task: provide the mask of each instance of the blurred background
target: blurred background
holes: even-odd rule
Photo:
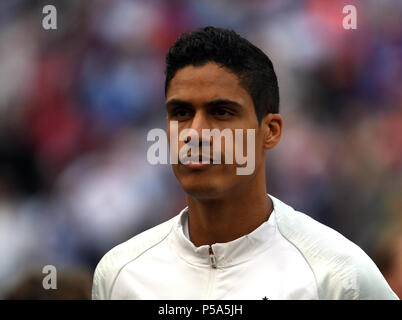
[[[64,1],[0,0],[0,299],[89,299],[93,270],[98,261],[109,249],[142,231],[174,216],[186,205],[185,196],[168,165],[151,166],[147,161],[146,152],[151,143],[146,140],[147,132],[154,128],[166,128],[164,100],[164,61],[167,50],[182,32],[208,25],[232,28],[266,52],[273,62],[278,76],[281,99],[280,112],[284,120],[283,136],[278,146],[267,154],[267,184],[269,193],[341,233],[364,249],[377,264],[395,292],[402,298],[402,2],[398,0],[332,1],[308,0],[182,0],[122,0]],[[44,290],[41,286],[43,265],[54,265],[58,271],[58,290]],[[357,7],[357,30],[344,30],[342,7],[351,3]],[[42,9],[48,3],[57,7],[57,30],[44,30]]]

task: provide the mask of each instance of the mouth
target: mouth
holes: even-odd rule
[[[184,165],[190,169],[197,170],[201,170],[206,169],[209,165],[210,167],[211,163],[209,163],[193,162],[190,161],[184,164]]]
[[[186,167],[190,169],[199,170],[205,169],[206,168],[213,164],[213,160],[214,159],[209,156],[204,155],[201,155],[192,157],[188,158],[183,160],[185,161],[180,160],[180,163],[184,165]]]

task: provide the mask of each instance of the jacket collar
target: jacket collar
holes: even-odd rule
[[[212,244],[212,249],[214,253],[217,267],[223,268],[238,264],[246,261],[257,255],[268,248],[273,242],[275,234],[277,233],[276,216],[279,204],[277,199],[268,194],[273,203],[273,210],[268,220],[262,223],[260,226],[250,233],[234,240],[229,242]],[[200,266],[211,266],[209,251],[209,245],[204,245],[197,247],[188,239],[184,233],[184,229],[188,221],[188,207],[186,207],[180,213],[176,223],[173,228],[169,241],[171,247],[176,254],[188,263]]]

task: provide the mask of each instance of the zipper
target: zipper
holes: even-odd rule
[[[216,261],[216,257],[215,256],[211,245],[209,245],[209,254],[211,265],[212,268],[216,269],[217,267]]]
[[[210,300],[213,295],[213,291],[215,284],[217,270],[217,264],[216,257],[214,253],[211,245],[209,245],[209,256],[211,268],[208,270],[210,271],[209,274],[208,285],[206,293],[205,299]]]

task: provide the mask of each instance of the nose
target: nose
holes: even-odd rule
[[[194,130],[197,133],[200,145],[203,143],[210,142],[208,138],[204,138],[202,133],[202,129],[210,129],[210,125],[207,116],[203,110],[197,110],[195,113],[191,123],[190,128]],[[204,141],[207,140],[209,141]]]
[[[206,118],[205,112],[202,110],[197,110],[195,113],[191,123],[191,128],[197,131],[201,137],[202,129],[208,128],[208,122]]]

